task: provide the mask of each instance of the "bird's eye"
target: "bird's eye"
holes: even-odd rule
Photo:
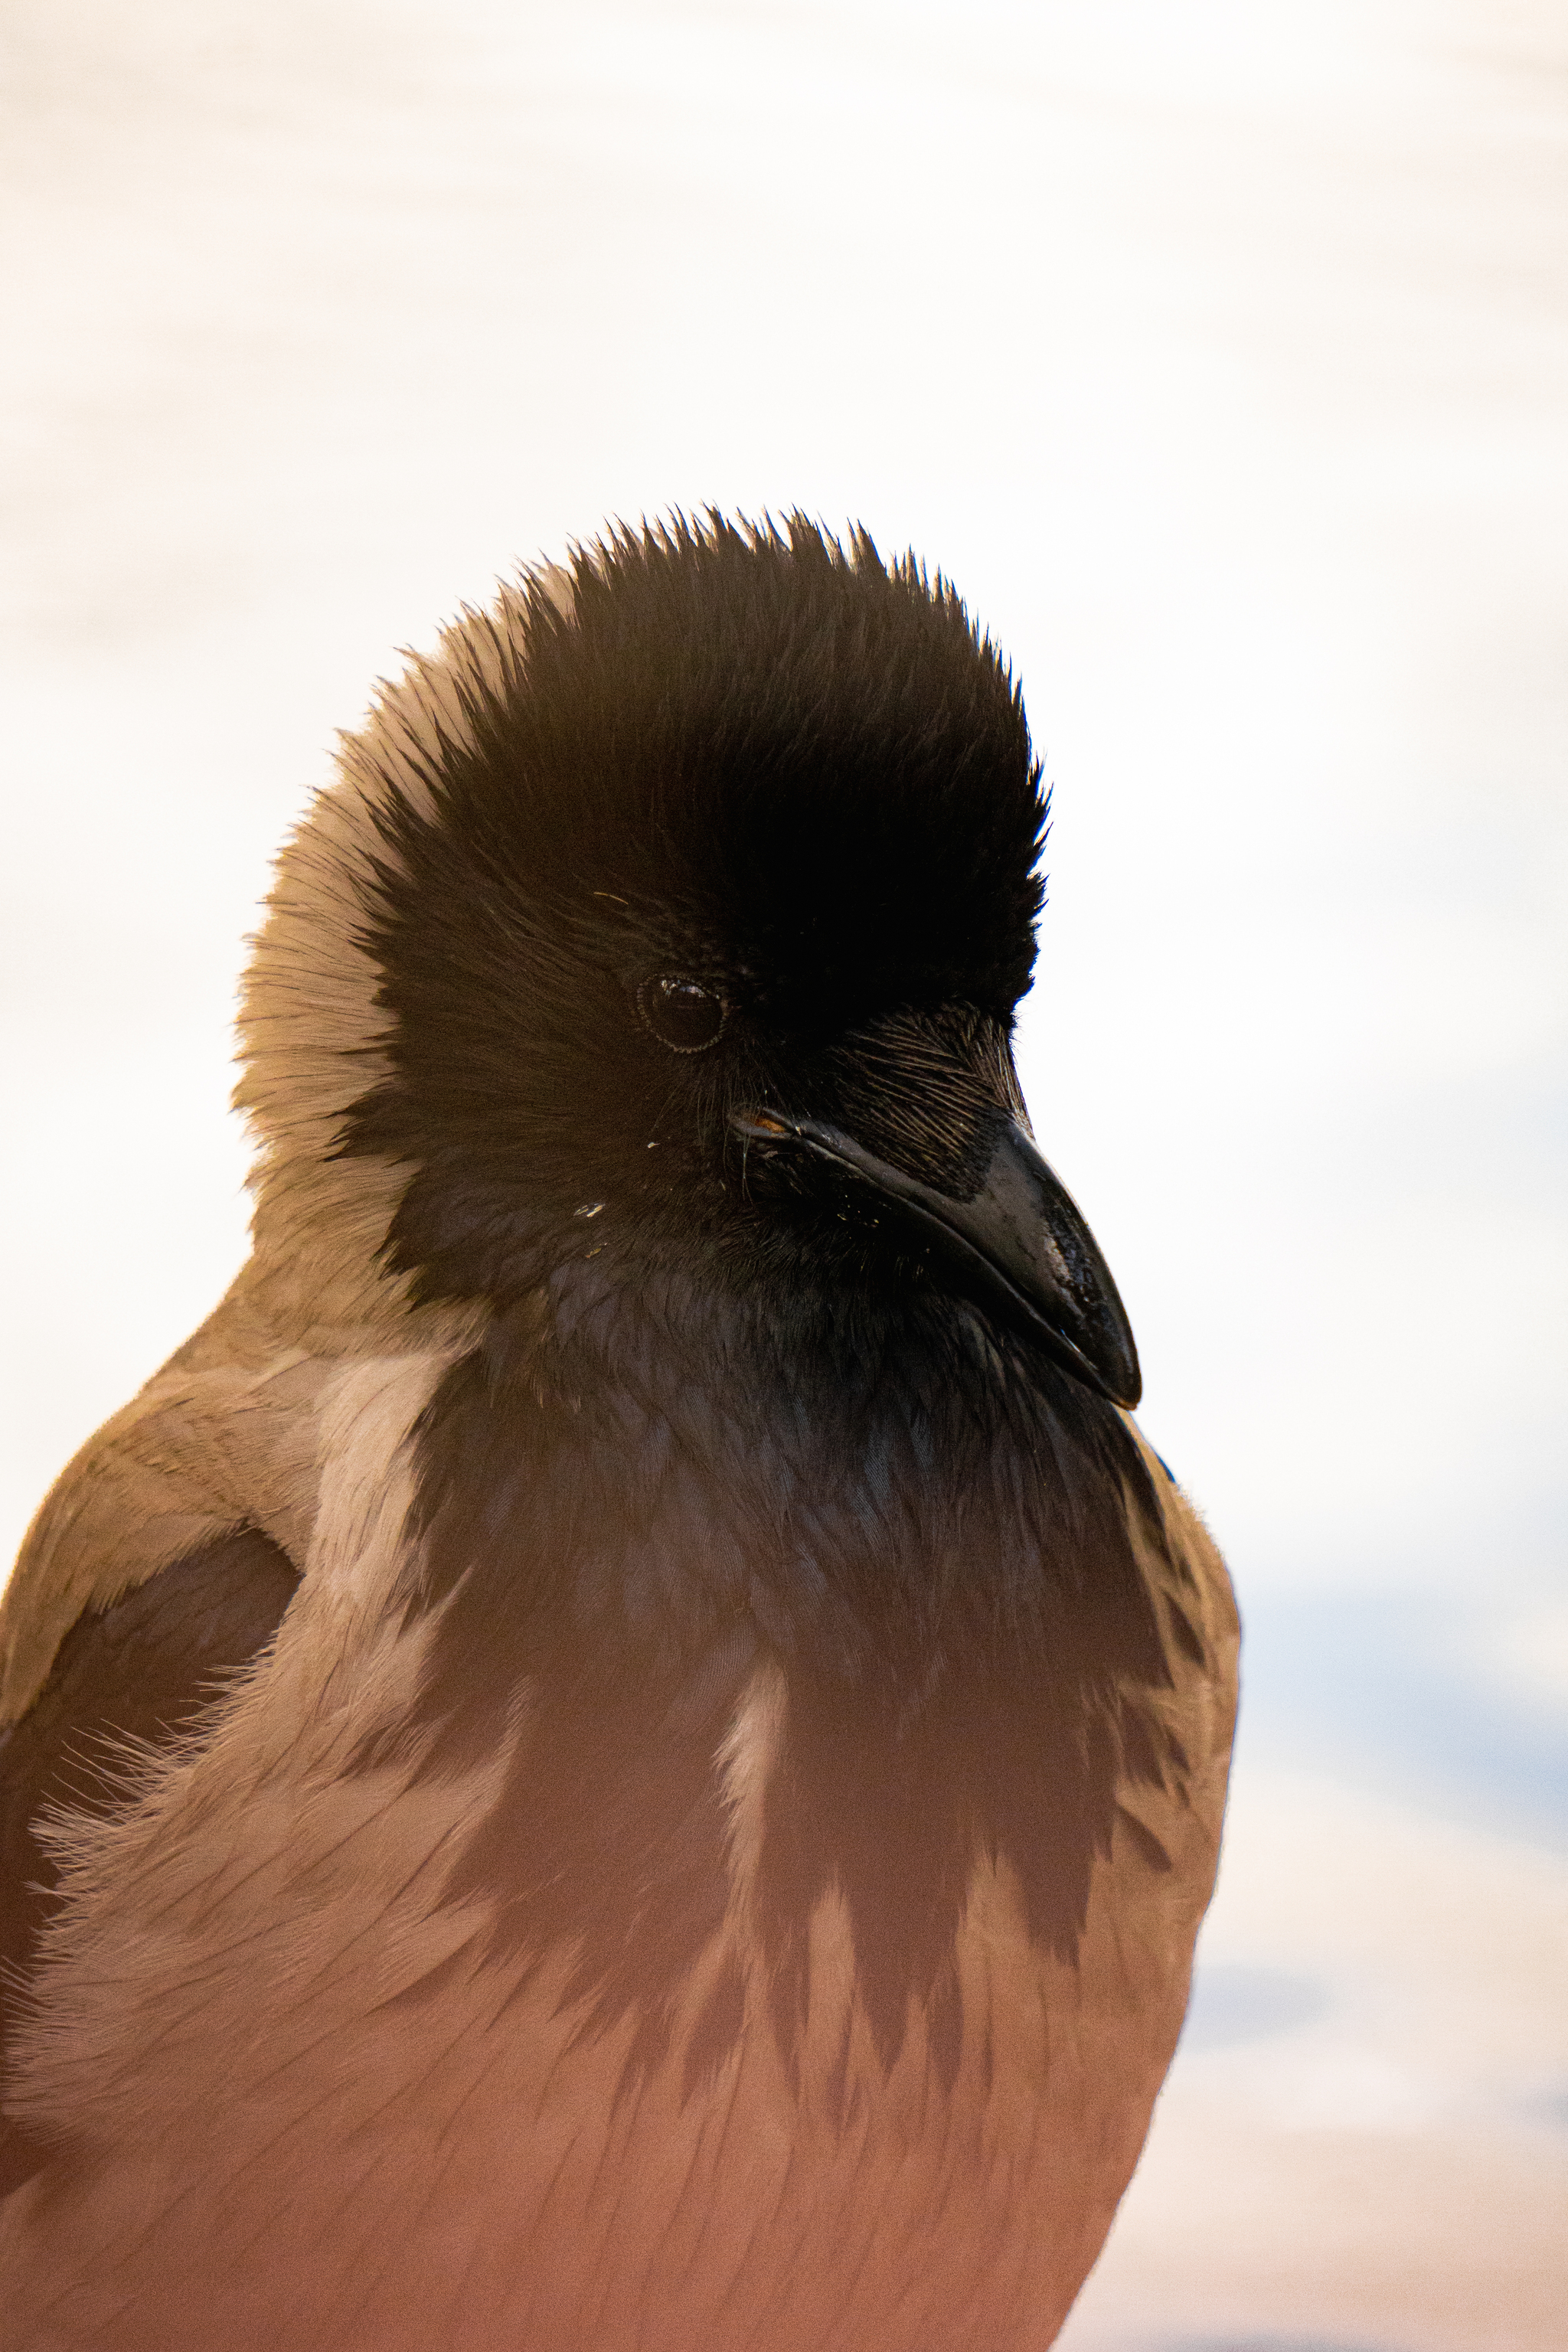
[[[682,976],[661,976],[644,981],[637,992],[637,1009],[647,1027],[658,1041],[675,1052],[700,1053],[716,1042],[724,1025],[727,1009],[723,997],[711,988]]]

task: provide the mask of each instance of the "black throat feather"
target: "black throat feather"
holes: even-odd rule
[[[815,1297],[707,1296],[676,1273],[631,1285],[611,1256],[509,1310],[437,1389],[417,1430],[417,1577],[405,1601],[433,1643],[419,1712],[420,1771],[454,1772],[493,1754],[522,1714],[524,1729],[499,1801],[474,1831],[450,1897],[483,1895],[496,1908],[496,1943],[526,1963],[568,1943],[591,2029],[635,2014],[637,2064],[660,2061],[687,1972],[721,1927],[731,1895],[720,1752],[753,1670],[773,1660],[788,1689],[783,1743],[767,1789],[754,1902],[775,2032],[788,2059],[805,2023],[808,1920],[829,1889],[847,1905],[861,1994],[883,2061],[897,2056],[912,1999],[926,2005],[938,2067],[957,2068],[960,2016],[952,1951],[976,1861],[1002,1859],[1016,1873],[1031,1936],[1064,1958],[1077,1950],[1095,1856],[1109,1850],[1119,1784],[1178,1779],[1184,1761],[1148,1702],[1171,1678],[1145,1559],[1167,1545],[1160,1506],[1139,1450],[1115,1412],[959,1299],[915,1291],[894,1307],[826,1289]],[[721,2063],[742,2027],[743,1989],[734,1974],[720,1986],[686,2057],[689,2084]]]

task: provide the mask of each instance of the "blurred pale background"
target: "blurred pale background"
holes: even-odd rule
[[[945,569],[1016,663],[1058,801],[1043,952],[1021,1057],[1041,1140],[1087,1208],[1133,1312],[1146,1366],[1145,1426],[1212,1517],[1243,1588],[1250,1671],[1230,1848],[1187,2037],[1139,2179],[1064,2341],[1083,2352],[1558,2352],[1568,2337],[1568,1591],[1563,1570],[1568,1198],[1563,1162],[1568,799],[1568,9],[1549,0],[712,0],[706,5],[400,0],[5,0],[5,1548],[67,1455],[212,1305],[244,1249],[243,1140],[226,1112],[231,990],[273,848],[382,671],[518,559],[677,503],[851,517]]]

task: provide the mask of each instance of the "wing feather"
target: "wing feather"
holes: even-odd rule
[[[41,1929],[56,1906],[56,1865],[39,1834],[40,1816],[58,1807],[100,1815],[123,1800],[127,1758],[168,1747],[270,1640],[299,1583],[299,1571],[283,1549],[258,1528],[242,1527],[218,1536],[169,1564],[107,1606],[85,1610],[61,1642],[47,1679],[23,1717],[0,1732],[0,2033],[16,2014]],[[0,2189],[30,2168],[28,2153],[0,2118]]]

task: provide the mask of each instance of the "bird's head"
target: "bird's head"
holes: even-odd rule
[[[863,535],[846,552],[808,525],[741,530],[713,517],[705,526],[623,533],[466,619],[383,705],[286,856],[246,1007],[249,1068],[242,1097],[264,1136],[258,1228],[262,1257],[303,1252],[331,1290],[319,1233],[335,1229],[346,1257],[377,1258],[406,1313],[464,1315],[552,1290],[563,1308],[604,1281],[664,1297],[696,1281],[773,1301],[951,1294],[1032,1333],[1061,1368],[1121,1404],[1137,1401],[1137,1355],[1115,1288],[1083,1220],[1030,1141],[1010,1049],[1016,1006],[1030,982],[1046,805],[1017,688],[951,589],[908,563],[886,568]]]

